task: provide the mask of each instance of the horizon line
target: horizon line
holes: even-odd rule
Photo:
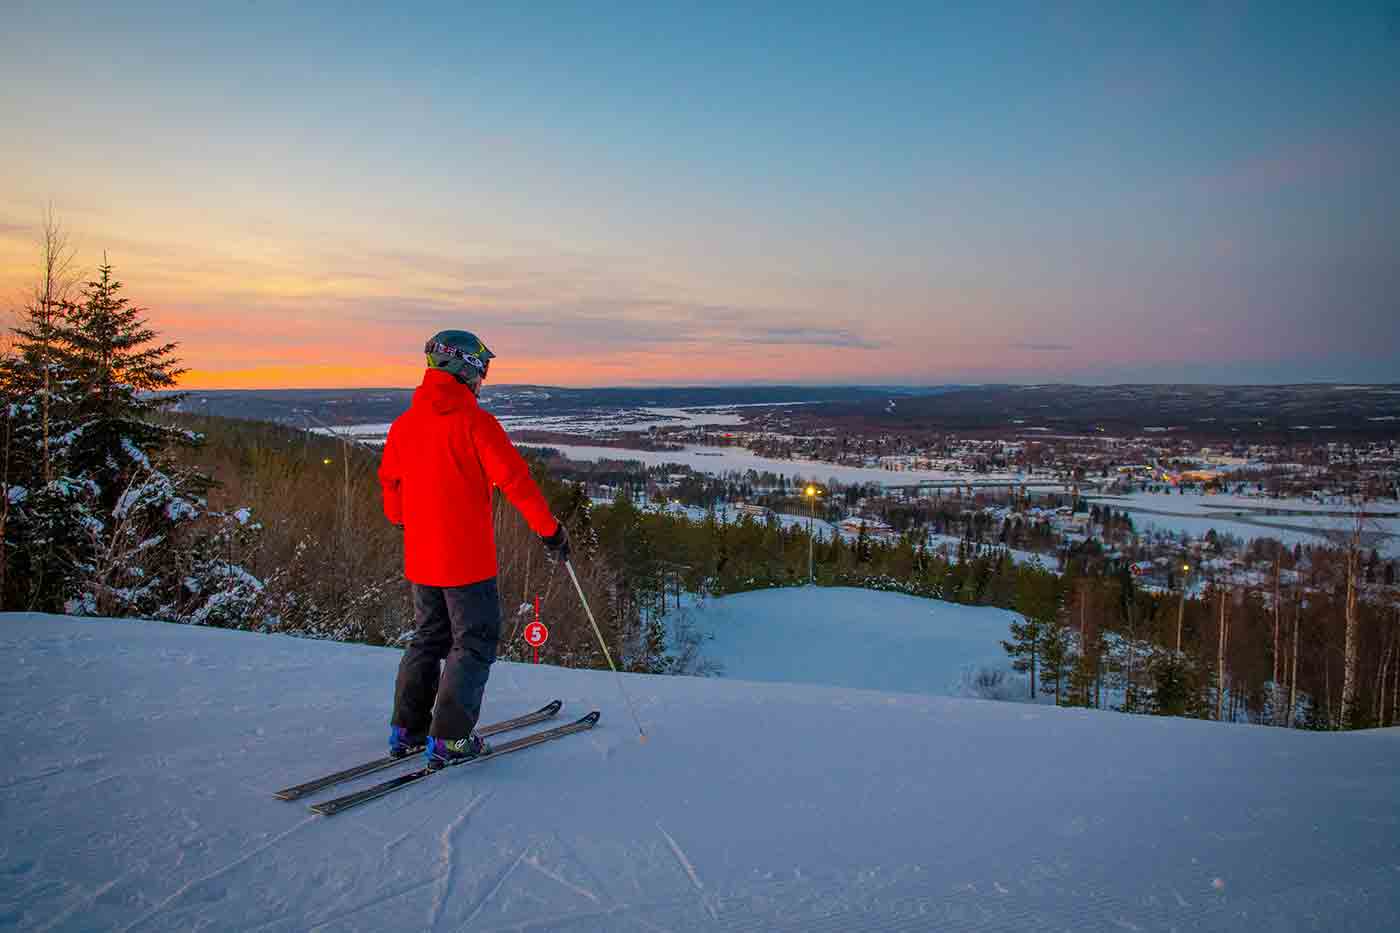
[[[1323,381],[1234,383],[1181,381],[1163,382],[1069,382],[1038,380],[1025,382],[1013,381],[927,383],[810,383],[774,382],[671,383],[572,385],[537,383],[500,383],[482,386],[487,390],[523,388],[578,390],[738,389],[745,388],[814,390],[821,389],[902,389],[977,388],[1011,386],[1027,388],[1050,387],[1096,388],[1143,387],[1259,388],[1324,387],[1367,389],[1374,388],[1400,388],[1400,382]],[[157,394],[302,391],[339,392],[414,391],[417,385],[386,385],[382,386],[309,386],[186,388],[163,390]]]

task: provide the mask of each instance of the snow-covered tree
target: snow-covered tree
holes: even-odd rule
[[[192,445],[197,441],[189,434],[154,419],[180,399],[171,393],[184,370],[174,356],[175,343],[156,344],[158,334],[148,326],[141,309],[119,294],[124,284],[112,278],[112,266],[104,262],[96,279],[87,283],[81,301],[69,307],[58,328],[65,367],[76,388],[72,457],[98,485],[102,506],[112,508],[138,472],[153,469],[153,459],[175,445]]]
[[[67,298],[72,282],[73,253],[62,230],[50,216],[44,225],[40,272],[31,294],[19,312],[0,363],[0,401],[3,405],[3,436],[0,440],[0,587],[0,605],[7,609],[59,611],[70,580],[68,554],[82,543],[81,498],[91,491],[70,467],[75,387],[66,366],[61,324],[72,307]]]
[[[177,399],[170,391],[181,372],[171,343],[160,344],[139,309],[119,294],[122,287],[105,263],[77,301],[51,298],[30,303],[14,331],[14,349],[0,364],[5,420],[4,495],[5,607],[113,615],[135,615],[227,624],[232,614],[249,611],[262,585],[230,556],[231,521],[245,538],[256,533],[244,520],[207,512],[205,495],[212,482],[197,470],[178,467],[172,454],[177,448],[197,446],[198,437],[161,421],[160,413]]]

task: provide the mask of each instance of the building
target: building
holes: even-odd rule
[[[759,520],[766,520],[770,515],[774,514],[773,510],[762,505],[739,502],[735,507],[735,510],[740,516],[747,515]]]

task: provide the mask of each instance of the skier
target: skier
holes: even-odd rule
[[[424,745],[428,768],[433,770],[490,752],[490,746],[474,733],[491,664],[496,659],[501,623],[491,488],[499,488],[541,538],[554,560],[566,560],[571,552],[566,529],[553,516],[525,463],[496,419],[478,405],[477,396],[494,354],[471,332],[450,329],[436,334],[426,343],[427,370],[408,410],[391,424],[379,471],[386,517],[404,531],[405,574],[413,586],[416,628],[397,671],[389,744],[391,757],[402,757]]]

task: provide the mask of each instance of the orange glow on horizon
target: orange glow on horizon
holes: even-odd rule
[[[771,348],[752,348],[740,354],[698,354],[679,349],[675,352],[617,352],[592,356],[586,360],[542,358],[537,356],[515,357],[500,349],[491,369],[489,383],[580,387],[615,386],[744,384],[758,380],[765,382],[816,383],[808,355]],[[398,365],[370,359],[362,363],[298,363],[290,361],[216,369],[192,366],[179,382],[182,390],[257,389],[410,388],[420,384],[424,368],[412,357]],[[827,371],[825,384],[861,381],[859,362],[850,358],[846,371]],[[200,353],[188,344],[179,348],[188,365],[198,358],[209,359],[213,354]]]

